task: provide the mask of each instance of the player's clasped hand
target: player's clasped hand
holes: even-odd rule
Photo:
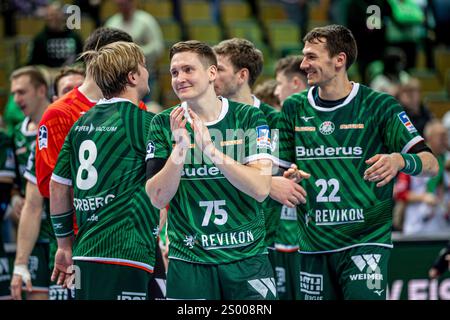
[[[304,179],[308,179],[310,178],[310,174],[303,171],[299,169],[298,168],[295,164],[291,164],[290,168],[283,173],[283,175],[284,177],[294,181],[294,182],[298,183],[302,181]]]
[[[173,109],[170,115],[170,123],[171,129],[175,143],[183,149],[189,148],[190,142],[189,134],[186,129],[187,118],[184,115],[184,108],[180,107],[176,107],[178,108]]]
[[[200,118],[193,110],[189,108],[188,112],[192,120],[192,122],[194,133],[195,141],[197,145],[202,151],[208,146],[212,144],[211,137],[209,131]]]
[[[378,154],[365,161],[367,165],[371,165],[364,173],[364,180],[372,182],[379,182],[375,185],[378,187],[384,186],[390,182],[398,173],[402,166],[403,161],[402,157],[398,154]]]

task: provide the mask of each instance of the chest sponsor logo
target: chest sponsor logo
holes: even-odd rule
[[[341,124],[339,128],[342,130],[359,129],[364,129],[365,125],[362,123],[358,124]]]
[[[221,171],[216,167],[209,167],[206,165],[202,165],[204,166],[196,167],[185,167],[182,169],[181,176],[184,177],[208,177],[213,176],[211,177],[217,176],[221,174]]]
[[[333,133],[335,129],[335,126],[333,122],[329,121],[325,121],[320,125],[319,130],[323,135],[329,135]]]
[[[117,131],[117,127],[99,126],[95,127],[92,123],[89,125],[75,126],[75,128],[74,130],[78,132],[86,132],[89,134],[95,131],[96,132],[115,132]]]
[[[400,120],[406,128],[407,128],[408,132],[413,133],[417,132],[416,128],[414,126],[407,115],[405,111],[404,111],[400,113],[399,112],[398,116]]]
[[[338,157],[342,158],[346,157],[351,158],[357,157],[359,158],[363,155],[363,150],[360,146],[352,147],[327,147],[323,145],[316,148],[307,148],[303,146],[296,146],[296,155],[297,159],[301,160],[301,158],[323,158]]]
[[[97,209],[102,207],[107,204],[115,198],[115,194],[109,194],[105,197],[94,197],[86,198],[82,199],[74,198],[73,202],[75,207],[75,210],[80,212],[82,211],[86,212],[87,211],[93,211]],[[98,217],[94,215],[90,217],[88,221],[98,221]]]
[[[300,291],[305,294],[305,300],[323,300],[323,274],[313,274],[304,272],[300,272]]]
[[[43,125],[39,128],[38,137],[38,144],[39,150],[41,150],[48,147],[48,130],[46,126],[44,125]]]
[[[261,126],[256,127],[257,135],[257,147],[260,148],[271,148],[271,146],[270,131],[269,126],[265,125]]]

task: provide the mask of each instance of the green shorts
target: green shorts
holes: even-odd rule
[[[242,260],[225,264],[205,264],[193,263],[174,259],[170,259],[167,276],[167,299],[188,300],[186,299],[205,300],[276,300],[276,290],[272,267],[266,254],[262,254]]]
[[[387,276],[388,265],[391,249],[379,246],[360,246],[338,252],[319,254],[301,254],[300,261],[300,300],[386,300]]]
[[[300,285],[299,278],[300,273],[299,266],[300,255],[298,251],[292,252],[283,252],[275,250],[269,250],[269,258],[273,266],[276,284],[277,291],[279,300],[294,300],[298,298],[299,294]]]
[[[49,292],[50,278],[51,275],[49,267],[49,243],[37,243],[33,249],[29,258],[28,268],[30,273],[33,287],[33,291],[38,292]]]
[[[6,254],[1,254],[1,252],[0,253],[0,300],[9,300],[12,298],[11,295],[10,287],[11,277],[11,268],[9,260]],[[0,243],[1,246],[3,244],[1,243]]]
[[[121,265],[74,260],[75,269],[79,276],[75,276],[75,300],[147,300],[149,295],[148,293],[149,283],[153,277],[152,273],[138,268]]]

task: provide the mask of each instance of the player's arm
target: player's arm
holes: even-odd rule
[[[28,181],[26,186],[25,203],[22,210],[18,229],[17,242],[16,259],[15,257],[13,276],[11,282],[11,294],[14,300],[21,300],[22,282],[24,282],[29,293],[32,289],[32,282],[28,267],[29,258],[38,238],[41,221],[41,217],[43,205],[43,199],[36,185]]]
[[[268,159],[261,159],[250,162],[244,165],[229,157],[215,148],[208,130],[197,115],[191,109],[187,109],[193,121],[193,126],[196,144],[203,152],[216,166],[233,186],[261,203],[269,194],[271,185],[272,160]]]
[[[439,170],[439,165],[437,160],[430,150],[422,140],[418,143],[406,153],[378,154],[365,161],[370,167],[364,172],[364,179],[371,182],[378,182],[376,187],[381,187],[387,184],[401,171],[410,175],[426,177],[427,176],[434,176],[438,174]]]
[[[51,277],[51,281],[57,281],[57,284],[67,287],[67,282],[71,274],[70,269],[72,265],[73,223],[72,190],[71,186],[57,182],[53,178],[50,182],[50,213],[54,232],[57,239],[58,247],[55,257],[55,265]]]
[[[170,155],[167,160],[159,158],[152,158],[147,161],[147,176],[146,191],[152,203],[152,205],[159,209],[165,208],[177,191],[180,182],[182,170],[190,144],[190,139],[186,127],[187,119],[183,119],[183,108],[179,107],[171,111],[170,118],[170,125],[175,144]]]
[[[64,113],[56,109],[49,109],[44,114],[39,124],[36,145],[36,154],[35,158],[36,166],[36,172],[37,184],[40,192],[44,197],[49,198],[49,186],[52,173],[55,167],[58,156],[64,143],[65,138],[72,127],[70,120]]]

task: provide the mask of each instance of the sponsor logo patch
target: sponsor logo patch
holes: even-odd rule
[[[271,148],[270,130],[268,125],[264,125],[256,127],[257,133],[257,147],[260,148]]]
[[[407,115],[405,111],[402,112],[397,115],[403,124],[407,129],[410,133],[414,133],[418,131],[417,130],[412,123]]]
[[[364,129],[364,124],[360,123],[361,124],[342,124],[340,125],[340,129],[344,130],[355,129]]]
[[[302,132],[314,132],[316,131],[316,127],[310,126],[305,126],[297,127],[296,125],[295,130],[295,131]]]
[[[38,140],[38,144],[39,150],[41,150],[48,147],[48,130],[45,125],[42,125],[39,129]]]

